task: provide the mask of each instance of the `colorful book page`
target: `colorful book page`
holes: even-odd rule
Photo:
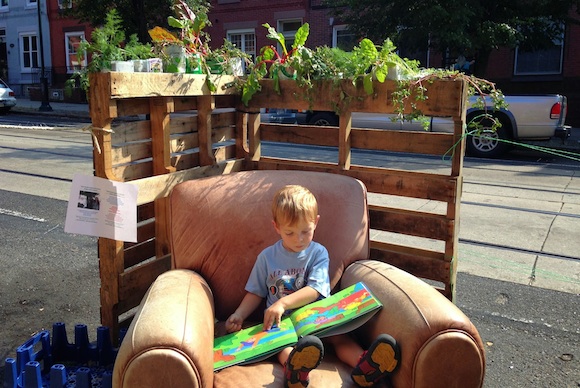
[[[336,293],[329,297],[308,305],[296,310],[290,317],[294,323],[294,327],[298,336],[299,337],[311,334],[319,334],[329,328],[342,325],[365,315],[371,311],[382,307],[382,305],[370,292],[363,283],[359,282]]]
[[[287,346],[295,344],[298,340],[290,319],[286,318],[281,321],[279,327],[274,327],[268,331],[264,331],[263,323],[246,329],[214,339],[214,370],[218,370],[233,365],[239,364],[248,361],[255,361],[266,358]]]

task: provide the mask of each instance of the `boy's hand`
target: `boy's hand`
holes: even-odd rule
[[[239,315],[237,313],[233,313],[226,321],[226,322],[225,326],[228,333],[230,333],[241,330],[243,322],[243,318]]]
[[[274,325],[279,326],[281,318],[285,311],[285,307],[283,305],[279,300],[273,304],[267,309],[265,310],[264,317],[264,321],[263,325],[265,330],[270,330]]]

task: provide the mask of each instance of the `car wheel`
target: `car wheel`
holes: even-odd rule
[[[471,156],[490,158],[497,157],[505,153],[510,150],[511,145],[503,141],[509,139],[505,126],[499,127],[495,131],[491,130],[492,124],[492,120],[488,118],[482,121],[482,131],[478,134],[472,134],[467,137],[467,153]]]
[[[313,125],[320,126],[339,126],[339,121],[338,116],[331,112],[319,112],[321,113],[316,113],[312,115],[307,124]]]

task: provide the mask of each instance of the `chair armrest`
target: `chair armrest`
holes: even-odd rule
[[[384,306],[382,310],[357,331],[363,345],[368,345],[379,333],[388,333],[397,340],[401,348],[401,362],[399,370],[392,377],[394,387],[482,387],[485,370],[485,355],[482,342],[477,330],[465,314],[433,287],[412,275],[388,264],[372,260],[354,262],[345,271],[341,280],[341,287],[346,287],[362,280]]]
[[[113,380],[113,387],[143,387],[147,386],[196,387],[211,387],[213,383],[213,361],[214,317],[213,298],[210,288],[202,277],[190,270],[171,270],[160,275],[151,286],[142,301],[122,343],[114,365]]]

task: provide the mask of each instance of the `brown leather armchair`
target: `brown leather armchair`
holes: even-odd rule
[[[318,199],[321,218],[314,239],[327,247],[330,255],[331,286],[341,288],[362,280],[384,304],[384,308],[368,322],[353,333],[365,347],[380,333],[390,333],[401,345],[401,365],[391,380],[394,387],[482,387],[485,368],[485,357],[482,342],[476,329],[460,310],[431,286],[411,275],[385,263],[369,260],[369,235],[366,190],[360,181],[340,175],[294,171],[248,171],[184,182],[175,187],[170,196],[170,235],[174,269],[159,276],[143,299],[121,346],[115,363],[113,387],[280,387],[283,380],[283,368],[273,359],[249,365],[227,368],[217,373],[213,372],[213,340],[220,327],[216,322],[225,320],[237,307],[244,295],[245,283],[258,253],[279,238],[271,226],[270,203],[275,191],[286,184],[301,184],[309,188]],[[311,387],[351,387],[350,369],[336,358],[331,349],[327,349],[323,363],[311,373]],[[256,311],[252,319],[259,322],[261,311]]]

